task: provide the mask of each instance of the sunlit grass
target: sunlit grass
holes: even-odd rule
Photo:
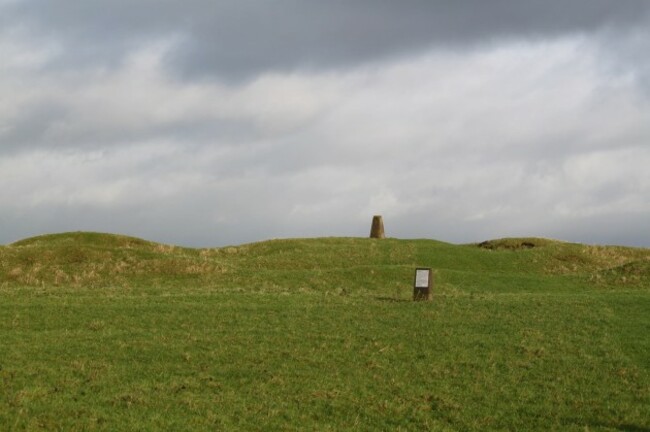
[[[492,247],[460,246],[425,240],[312,239],[275,241],[218,249],[194,250],[155,244],[123,237],[83,233],[39,238],[0,248],[0,430],[510,430],[641,431],[650,429],[650,293],[647,273],[650,251],[642,249],[607,248],[528,239],[498,240]],[[411,302],[413,270],[417,265],[435,268],[435,290],[433,302]]]

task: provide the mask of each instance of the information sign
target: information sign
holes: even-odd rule
[[[414,283],[414,287],[413,300],[431,300],[432,282],[432,268],[417,268],[415,271]]]

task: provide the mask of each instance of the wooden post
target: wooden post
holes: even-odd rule
[[[382,239],[385,238],[384,226],[382,216],[378,215],[373,216],[371,231],[370,234],[370,238]]]

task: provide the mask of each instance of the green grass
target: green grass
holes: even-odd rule
[[[88,233],[71,233],[34,238],[0,248],[0,430],[244,430],[439,430],[443,431],[490,430],[650,431],[650,250],[579,245],[540,239],[505,239],[474,245],[454,245],[428,240],[380,240],[341,238],[281,240],[225,248],[198,250],[161,245],[127,237]],[[414,267],[434,267],[435,289],[433,302],[411,302]]]

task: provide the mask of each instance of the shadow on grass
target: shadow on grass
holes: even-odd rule
[[[411,302],[414,300],[400,298],[390,297],[381,296],[379,297],[375,297],[375,300],[392,303],[398,303]]]

